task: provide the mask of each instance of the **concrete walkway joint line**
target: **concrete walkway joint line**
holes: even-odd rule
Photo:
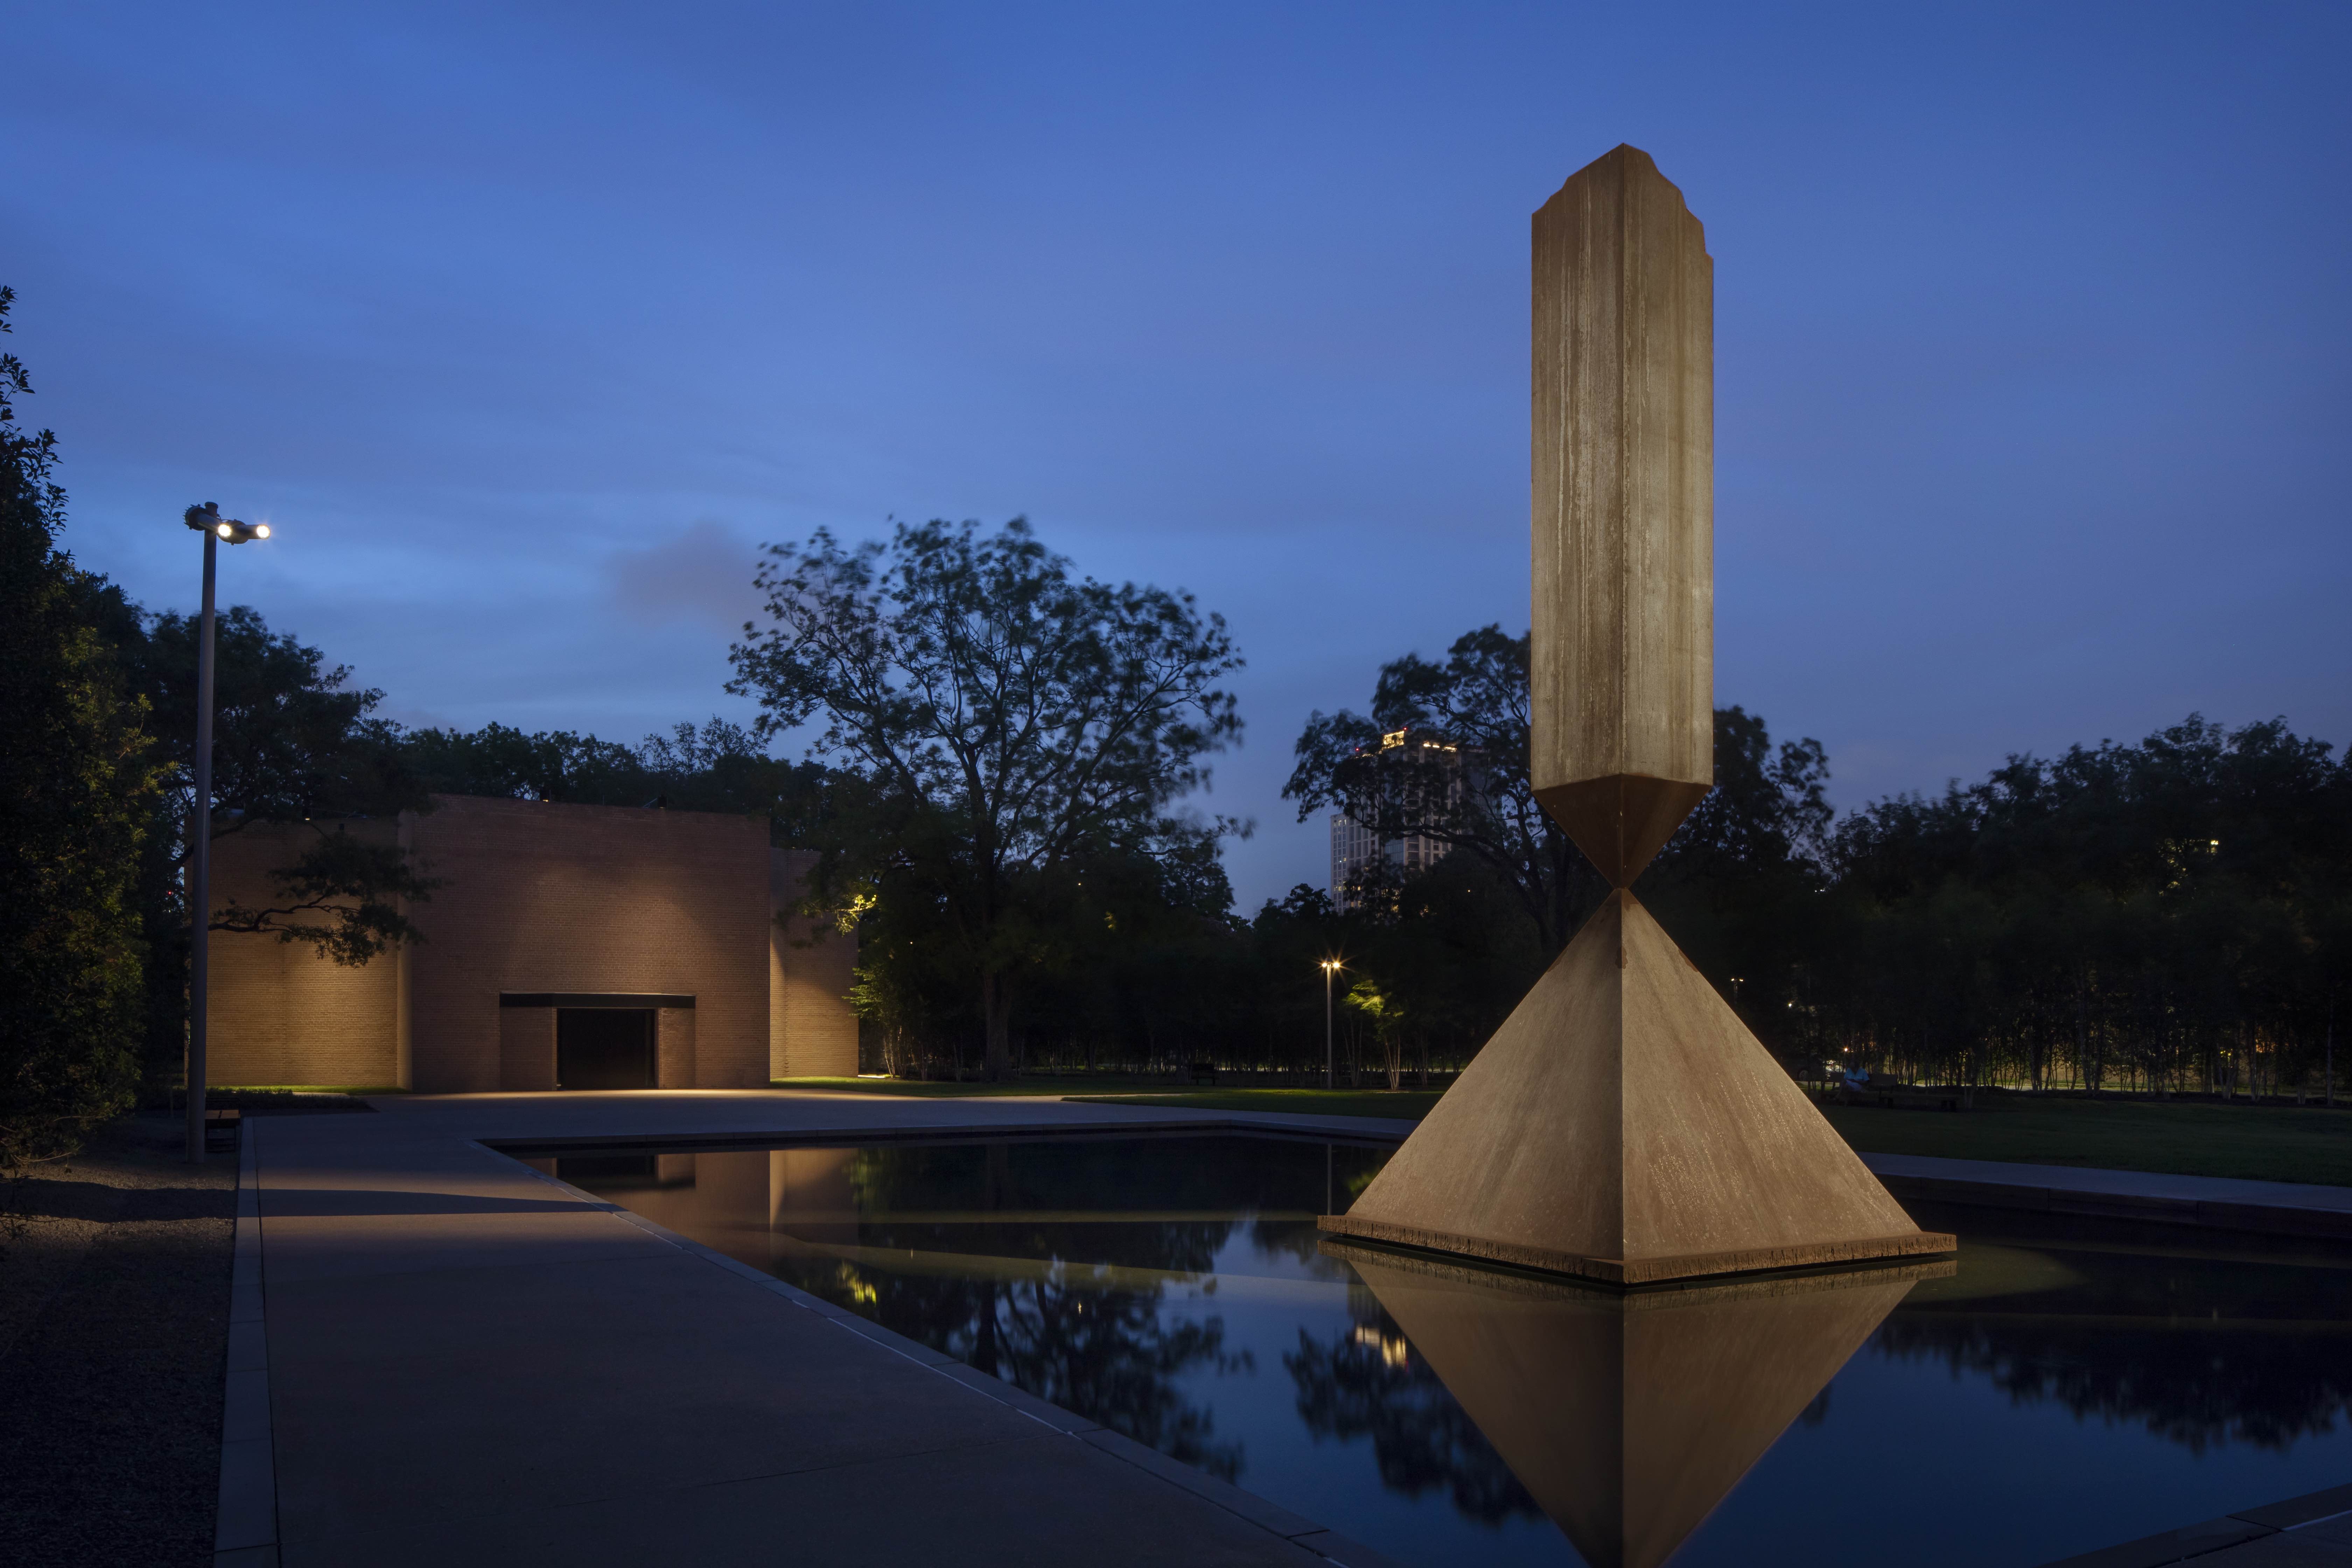
[[[249,1131],[239,1130],[239,1176],[236,1212],[215,1558],[215,1568],[274,1568],[278,1561],[277,1498],[269,1388],[257,1146]]]

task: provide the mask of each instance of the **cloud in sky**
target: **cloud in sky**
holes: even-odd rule
[[[614,605],[631,619],[648,626],[684,624],[731,640],[739,638],[745,622],[760,618],[764,602],[752,584],[760,553],[757,546],[718,521],[704,518],[646,544],[616,550],[604,566]]]

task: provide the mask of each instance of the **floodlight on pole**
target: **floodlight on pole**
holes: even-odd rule
[[[1335,958],[1318,961],[1326,981],[1326,1031],[1327,1060],[1326,1085],[1327,1090],[1336,1089],[1335,1061],[1333,1043],[1333,984],[1336,974],[1344,965]]]
[[[216,503],[207,502],[185,510],[184,524],[204,536],[192,811],[185,889],[191,924],[189,985],[190,1013],[186,1066],[187,1161],[200,1163],[205,1157],[208,971],[209,858],[215,675],[215,573],[217,545],[223,540],[234,545],[270,536],[268,526],[220,516]]]

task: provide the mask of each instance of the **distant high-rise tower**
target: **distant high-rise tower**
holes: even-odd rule
[[[1382,734],[1378,748],[1363,748],[1341,766],[1378,770],[1367,776],[1385,816],[1393,813],[1392,820],[1409,825],[1457,810],[1475,783],[1472,753],[1434,730],[1410,728]],[[1344,812],[1329,816],[1331,865],[1329,889],[1334,907],[1344,911],[1361,903],[1365,887],[1409,879],[1433,868],[1454,847],[1444,838],[1422,833],[1405,833],[1381,840],[1375,829]]]

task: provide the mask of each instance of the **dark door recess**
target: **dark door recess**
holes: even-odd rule
[[[650,1089],[656,1087],[656,1013],[649,1008],[557,1008],[557,1088],[587,1090]]]

